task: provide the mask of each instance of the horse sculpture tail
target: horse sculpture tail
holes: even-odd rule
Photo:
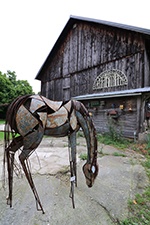
[[[16,124],[16,115],[17,111],[21,104],[27,100],[30,95],[26,95],[24,96],[20,96],[13,101],[9,106],[6,114],[6,118],[4,132],[5,151],[6,151],[10,143],[10,138],[12,142],[18,132],[18,130]]]
[[[16,98],[9,106],[6,115],[5,125],[4,130],[4,148],[3,167],[3,177],[4,183],[3,181],[3,186],[5,186],[5,165],[7,160],[7,166],[8,174],[11,170],[11,164],[13,167],[14,161],[14,154],[17,149],[22,146],[22,138],[21,136],[17,137],[15,136],[18,134],[18,130],[16,124],[16,114],[18,109],[23,102],[27,100],[27,98],[31,95],[27,95]],[[12,147],[13,151],[13,153],[9,151]],[[14,142],[15,144],[15,148],[13,148],[14,146]],[[9,175],[12,176],[12,175],[13,174]],[[9,180],[11,180],[10,178]]]
[[[81,102],[74,101],[74,103],[76,110],[76,115],[79,123],[83,131],[84,135],[86,139],[88,152],[87,157],[87,161],[83,167],[83,171],[85,175],[86,179],[86,184],[87,182],[88,187],[92,187],[95,179],[98,174],[97,154],[97,139],[96,130],[94,124],[90,115],[88,111],[85,107]]]

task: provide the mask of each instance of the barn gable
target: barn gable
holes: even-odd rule
[[[102,118],[107,118],[106,113],[114,104],[118,109],[119,107],[118,99],[114,101],[111,99],[109,104],[107,105],[105,100],[105,107],[100,105],[96,107],[96,113],[94,108],[90,102],[86,100],[86,96],[90,96],[99,95],[104,93],[103,97],[110,93],[123,92],[129,90],[134,90],[144,88],[150,86],[150,30],[126,25],[105,21],[86,18],[71,16],[47,58],[35,78],[41,80],[41,94],[53,100],[67,100],[71,98],[74,98],[87,101],[83,102],[92,110],[98,121],[97,124],[104,123]],[[143,112],[137,110],[141,105],[146,103],[141,103],[141,97],[138,101],[133,97],[127,101],[135,103],[131,104],[135,107],[134,123],[130,130],[126,136],[133,136],[134,131],[139,132],[141,124],[136,125],[137,121],[137,116],[143,124],[144,117]],[[121,105],[127,105],[127,102],[119,99]],[[127,118],[125,116],[123,124],[125,124]],[[133,119],[131,113],[129,118]],[[98,128],[99,132],[103,130]],[[84,96],[83,99],[79,96]]]

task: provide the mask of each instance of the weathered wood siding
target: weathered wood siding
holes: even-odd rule
[[[78,21],[68,32],[57,49],[53,54],[53,57],[44,70],[44,72],[41,78],[42,85],[41,86],[41,94],[53,100],[67,100],[74,96],[90,94],[103,92],[107,92],[140,88],[150,86],[150,43],[148,39],[145,39],[144,35],[136,32],[112,27],[106,25],[90,23],[84,21],[80,22]],[[89,110],[93,113],[94,122],[98,131],[101,132],[108,132],[108,126],[107,124],[108,120],[107,111],[111,109],[113,104],[115,104],[115,109],[119,111],[119,105],[124,105],[124,109],[116,122],[118,129],[122,130],[123,135],[127,137],[133,137],[135,132],[138,133],[142,128],[142,124],[145,118],[144,113],[144,109],[140,109],[145,106],[141,96],[137,97],[131,97],[103,99],[106,103],[104,108],[99,107],[95,109],[90,106],[90,100],[84,102]],[[97,76],[107,70],[111,70],[116,69],[122,71],[126,76],[128,80],[127,85],[114,87],[103,88],[99,90],[93,90],[93,84]],[[132,110],[130,113],[128,104],[132,105]]]
[[[144,41],[141,34],[129,31],[122,30],[120,29],[107,27],[102,25],[97,26],[84,22],[86,23],[77,23],[67,35],[64,41],[57,52],[47,69],[42,79],[43,84],[42,93],[48,97],[51,97],[51,90],[53,87],[56,92],[53,97],[56,101],[66,97],[66,90],[65,85],[70,91],[70,97],[79,95],[84,94],[93,93],[92,86],[95,79],[100,73],[106,70],[112,69],[116,69],[120,70],[127,76],[128,80],[128,85],[125,87],[112,87],[107,89],[99,90],[102,92],[112,91],[126,89],[131,89],[136,88],[143,87],[145,81],[144,74],[144,59],[146,60],[144,49],[145,48]],[[44,82],[48,82],[48,89],[44,90]],[[70,86],[63,81],[65,77],[69,78],[65,81],[70,84]],[[149,80],[147,80],[145,84],[150,85]],[[50,81],[56,81],[54,84]],[[150,69],[146,68],[148,70]]]
[[[123,98],[125,97],[121,97],[119,98],[110,98],[102,99],[105,103],[104,106],[92,107],[90,105],[90,101],[83,101],[84,104],[92,114],[96,129],[98,132],[103,133],[110,132],[109,127],[111,126],[109,118],[110,118],[109,114],[107,113],[109,112],[113,109],[117,111],[119,115],[117,119],[113,119],[114,123],[113,124],[117,127],[114,127],[114,132],[116,131],[115,130],[121,135],[131,138],[133,138],[135,132],[139,131],[137,120],[137,114],[140,112],[137,110],[138,106],[137,98],[135,97],[129,97]],[[123,105],[123,110],[120,109],[120,105]],[[100,99],[99,99],[100,102],[102,100]],[[111,106],[114,105],[114,108]],[[94,100],[90,100],[93,102]],[[132,109],[131,111],[128,109]],[[97,100],[95,100],[95,101],[99,101]]]

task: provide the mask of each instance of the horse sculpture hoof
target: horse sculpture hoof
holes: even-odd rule
[[[7,203],[8,206],[9,204],[11,208],[12,207],[11,202],[9,196],[6,197]]]

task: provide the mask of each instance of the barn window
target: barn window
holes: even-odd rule
[[[105,88],[112,87],[123,86],[128,84],[128,80],[126,75],[121,71],[116,69],[111,69],[113,70],[108,70],[103,72],[98,76],[97,77],[94,82],[93,86],[93,90]]]

